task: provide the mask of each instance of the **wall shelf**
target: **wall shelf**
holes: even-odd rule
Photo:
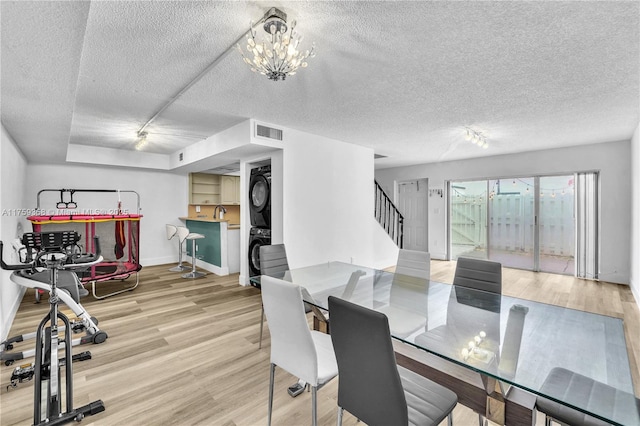
[[[239,176],[220,175],[204,173],[191,173],[189,176],[189,204],[196,205],[220,204],[231,205],[235,205],[240,204]]]

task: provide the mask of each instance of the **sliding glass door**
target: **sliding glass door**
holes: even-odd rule
[[[452,256],[455,260],[460,256],[483,258],[487,258],[487,181],[454,182],[450,187],[450,232]]]
[[[450,226],[451,258],[456,259],[460,256],[484,258],[497,261],[508,267],[571,275],[575,274],[576,231],[574,198],[574,175],[525,177],[455,182],[450,183]]]
[[[489,198],[489,254],[488,258],[499,262],[506,266],[522,269],[535,270],[535,178],[516,178],[509,179],[488,180],[490,189]]]
[[[574,175],[567,176],[554,176],[540,177],[539,208],[539,270],[553,273],[571,275],[575,274],[575,231],[576,227],[574,201]]]

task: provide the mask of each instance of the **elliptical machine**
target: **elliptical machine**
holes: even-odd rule
[[[31,269],[40,270],[48,270],[50,278],[49,312],[40,323],[36,332],[34,400],[34,425],[58,425],[74,421],[81,421],[85,416],[96,414],[105,410],[103,402],[98,400],[76,409],[73,408],[73,386],[71,326],[69,319],[58,309],[59,297],[57,285],[58,272],[65,270],[80,270],[101,262],[99,239],[95,237],[96,254],[70,253],[67,248],[76,244],[80,237],[73,231],[60,231],[23,234],[23,241],[27,241],[26,246],[35,248],[37,252],[35,259],[27,264],[7,265],[2,259],[3,244],[0,240],[0,265],[2,269],[18,271]],[[63,364],[58,352],[64,344],[65,354],[65,392],[64,396],[66,409],[62,412],[62,385],[60,370]],[[64,340],[58,335],[65,328]],[[61,320],[63,327],[58,326]]]

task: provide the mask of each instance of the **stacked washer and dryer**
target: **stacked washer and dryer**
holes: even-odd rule
[[[250,218],[252,228],[250,230],[248,254],[250,276],[256,276],[260,274],[259,248],[263,245],[271,245],[271,165],[252,168],[250,175],[249,190],[249,196]]]

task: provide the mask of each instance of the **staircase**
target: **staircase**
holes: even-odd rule
[[[389,196],[384,191],[377,181],[375,181],[375,216],[377,220],[398,247],[403,249],[403,229],[404,217],[393,203]]]

